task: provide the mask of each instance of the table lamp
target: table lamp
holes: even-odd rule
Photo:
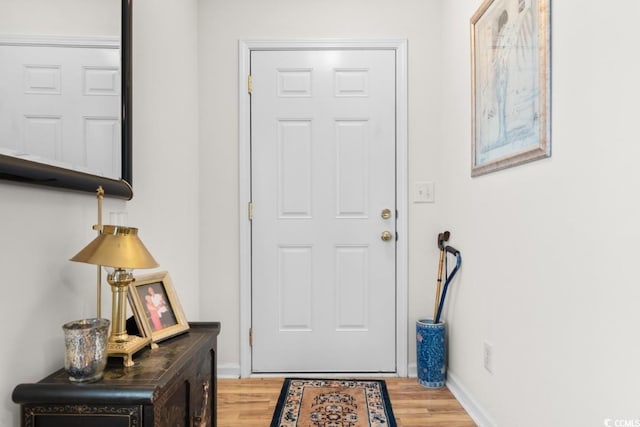
[[[107,279],[112,291],[112,308],[111,331],[107,345],[107,352],[109,356],[123,357],[125,366],[134,366],[132,355],[151,342],[151,338],[128,335],[126,329],[126,314],[128,286],[134,280],[132,269],[142,269],[158,267],[157,263],[139,238],[137,228],[111,225],[104,225],[99,235],[83,249],[70,260],[107,267],[108,274]]]

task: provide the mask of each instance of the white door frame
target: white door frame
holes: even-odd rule
[[[385,49],[394,50],[396,54],[396,194],[397,217],[396,306],[396,373],[400,376],[407,376],[408,372],[408,215],[408,181],[407,70],[407,41],[403,39],[375,40],[240,40],[239,47],[238,101],[239,105],[238,120],[239,158],[240,267],[240,377],[251,377],[251,348],[249,342],[249,330],[251,325],[251,226],[248,215],[248,207],[251,200],[250,100],[247,83],[250,72],[250,53],[254,50],[300,50],[355,49],[359,50],[376,49]]]

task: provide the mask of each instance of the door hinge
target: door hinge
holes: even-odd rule
[[[247,86],[248,94],[250,95],[252,94],[253,86],[252,75],[248,75]]]
[[[252,221],[253,219],[253,206],[252,202],[249,202],[248,205],[248,217],[249,221]]]
[[[251,348],[253,345],[253,330],[251,327],[249,330],[249,344]]]

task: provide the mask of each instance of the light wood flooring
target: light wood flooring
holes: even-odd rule
[[[398,427],[472,427],[477,426],[447,388],[432,390],[420,386],[415,378],[385,378]],[[284,378],[251,378],[249,379],[218,379],[217,412],[218,427],[269,427]]]

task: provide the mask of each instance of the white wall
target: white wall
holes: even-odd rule
[[[104,219],[108,220],[110,212],[127,211],[129,224],[140,228],[140,236],[160,264],[160,269],[170,271],[188,320],[199,320],[198,289],[198,214],[197,125],[196,6],[196,1],[136,0],[134,9],[134,177],[134,199],[129,202],[106,198],[104,204]],[[0,426],[17,426],[19,407],[11,401],[11,391],[19,383],[37,381],[63,364],[64,345],[61,326],[66,321],[95,316],[95,266],[69,262],[69,258],[96,236],[91,227],[97,220],[95,196],[19,185],[0,180],[0,284],[3,294],[0,300],[0,322],[3,326],[3,342],[0,352]],[[103,315],[110,317],[110,292],[106,284],[103,288]]]
[[[440,1],[406,0],[390,2],[383,0],[329,0],[320,2],[307,0],[264,1],[260,0],[199,0],[200,101],[201,127],[200,165],[201,169],[201,278],[203,283],[201,312],[203,317],[222,321],[222,331],[219,341],[219,362],[227,372],[239,372],[240,333],[239,328],[239,220],[245,214],[238,212],[238,40],[355,38],[360,39],[401,38],[408,40],[409,76],[409,181],[432,180],[436,161],[433,155],[441,99],[439,57],[435,54],[440,51]],[[432,308],[431,284],[434,280],[437,260],[436,231],[433,213],[436,205],[412,205],[410,215],[410,309],[411,325]],[[410,326],[410,355],[415,360],[414,326]],[[248,339],[248,331],[244,331],[243,339]]]
[[[640,176],[637,160],[640,156],[637,133],[640,60],[638,55],[636,23],[640,15],[640,5],[636,0],[592,1],[554,1],[552,12],[552,158],[476,178],[470,178],[470,118],[469,19],[481,2],[474,0],[444,1],[442,68],[443,82],[441,142],[437,144],[439,195],[438,219],[450,229],[463,255],[463,267],[449,303],[450,341],[450,370],[497,426],[604,426],[605,419],[640,420],[638,393],[640,341],[640,290],[636,271],[640,225],[640,207],[636,189]],[[483,370],[483,340],[493,345],[493,375]]]
[[[0,0],[0,34],[35,34],[93,36],[119,36],[121,24],[120,19],[120,0],[94,0],[90,1],[80,0]]]

